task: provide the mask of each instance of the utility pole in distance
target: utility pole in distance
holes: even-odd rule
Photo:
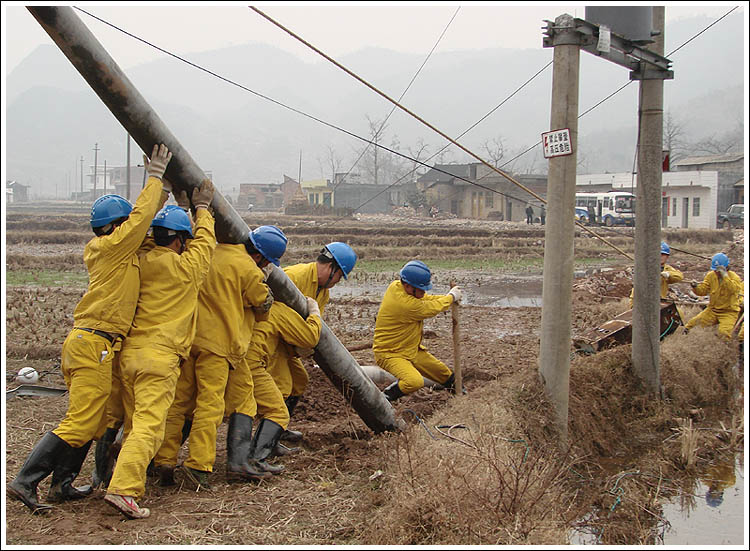
[[[84,158],[85,157],[81,156],[80,161],[80,190],[81,194],[80,199],[82,203],[83,201],[83,168]]]
[[[99,149],[98,148],[98,143],[95,143],[95,148],[92,150],[95,152],[94,171],[94,190],[93,195],[94,195],[93,199],[96,200],[97,178],[97,171],[98,153]]]

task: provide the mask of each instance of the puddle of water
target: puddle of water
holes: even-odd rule
[[[661,517],[669,523],[661,535],[663,544],[682,548],[688,545],[696,545],[706,547],[714,545],[743,545],[745,525],[745,514],[744,469],[739,456],[734,464],[730,461],[720,462],[711,466],[696,480],[690,493],[683,493],[663,503]],[[569,534],[571,545],[590,545],[597,544],[597,535],[573,529]],[[584,526],[587,518],[582,518],[578,524]]]
[[[463,305],[513,308],[524,307],[542,307],[542,276],[511,276],[513,277],[494,278],[486,283],[461,285],[464,292]],[[388,285],[380,283],[352,283],[341,281],[331,291],[331,297],[367,297],[380,301]],[[432,291],[436,294],[449,290],[436,288]]]
[[[743,544],[745,526],[744,511],[745,498],[744,487],[744,472],[742,464],[738,461],[736,466],[729,464],[718,464],[711,467],[700,477],[692,496],[674,499],[662,506],[663,516],[672,526],[665,532],[663,540],[665,545],[730,545]]]

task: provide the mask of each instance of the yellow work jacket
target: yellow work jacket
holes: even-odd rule
[[[227,358],[232,365],[237,365],[245,356],[255,321],[255,311],[251,308],[262,306],[268,295],[269,289],[263,281],[265,275],[248,254],[244,244],[221,244],[216,245],[207,277],[198,295],[196,332],[193,344],[220,356]]]
[[[180,255],[171,249],[163,246],[157,246],[141,257],[141,279],[140,294],[132,326],[123,347],[146,348],[155,347],[173,352],[184,358],[187,356],[195,334],[196,322],[195,316],[199,291],[208,273],[213,251],[216,246],[213,217],[205,208],[197,211],[193,238],[189,243],[186,250]]]
[[[138,299],[140,283],[138,251],[157,211],[162,202],[162,181],[154,177],[150,177],[147,184],[140,194],[127,220],[117,227],[108,235],[94,237],[86,244],[83,257],[89,276],[88,288],[74,310],[74,326],[95,329],[114,334],[126,335],[132,323]]]
[[[716,272],[712,270],[707,273],[703,281],[693,289],[694,293],[701,296],[709,295],[709,303],[707,308],[720,312],[739,311],[740,303],[742,305],[743,283],[740,277],[734,271],[728,271],[726,276],[720,280]]]
[[[287,275],[299,290],[307,297],[313,298],[318,304],[322,315],[323,311],[329,300],[329,289],[322,289],[318,290],[317,262],[298,264],[286,267],[284,270]]]
[[[295,310],[280,302],[273,302],[267,320],[256,323],[255,327],[247,354],[248,363],[252,366],[262,364],[268,369],[273,365],[285,343],[302,348],[312,348],[316,346],[320,337],[322,326],[321,318],[316,315],[310,315],[305,321]]]
[[[407,294],[401,282],[397,280],[390,284],[384,295],[377,315],[374,334],[373,352],[384,357],[391,357],[395,356],[411,359],[415,358],[422,339],[423,321],[449,309],[453,302],[453,297],[449,295],[437,295],[425,294],[421,300]]]
[[[660,296],[662,299],[666,299],[668,294],[670,284],[677,283],[683,280],[684,277],[681,271],[675,268],[665,264],[661,270],[662,272],[666,271],[670,274],[668,278],[664,278],[660,276]],[[631,307],[634,294],[634,290],[631,289],[630,299],[631,299],[630,303]]]

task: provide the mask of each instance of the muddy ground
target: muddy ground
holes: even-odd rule
[[[736,360],[736,343],[724,344],[709,330],[668,337],[663,346],[665,400],[655,403],[644,395],[631,371],[628,345],[589,357],[575,356],[571,376],[570,447],[558,451],[551,414],[536,376],[542,301],[503,303],[506,296],[540,298],[544,228],[505,222],[405,219],[376,216],[338,221],[270,216],[248,220],[248,224],[278,223],[291,241],[282,265],[312,260],[319,247],[332,240],[347,240],[365,261],[393,261],[395,266],[415,257],[429,262],[476,261],[471,267],[435,269],[436,293],[446,292],[452,276],[468,291],[461,312],[461,351],[467,397],[458,398],[426,388],[397,402],[396,411],[411,427],[403,434],[373,435],[310,358],[306,362],[311,382],[289,425],[304,434],[301,453],[283,458],[286,472],[260,484],[228,484],[224,478],[226,423],[220,427],[211,491],[194,492],[183,487],[162,489],[151,480],[140,504],[153,510],[150,519],[129,522],[102,502],[103,492],[83,501],[62,504],[43,517],[30,515],[18,501],[6,502],[6,542],[23,545],[101,545],[486,544],[566,544],[573,527],[598,533],[600,543],[630,544],[659,542],[659,499],[685,490],[662,480],[695,480],[701,467],[744,450],[744,415],[740,384],[730,376]],[[22,366],[34,366],[42,376],[39,384],[64,387],[59,370],[59,349],[72,323],[72,312],[85,287],[75,277],[56,284],[40,274],[84,274],[80,257],[88,235],[84,214],[62,214],[45,218],[15,210],[7,215],[6,268],[16,283],[6,287],[6,388],[15,388],[14,375]],[[576,240],[577,277],[574,284],[572,334],[582,334],[626,309],[633,274],[629,260],[582,234]],[[371,341],[380,298],[395,269],[373,265],[334,293],[323,318],[343,344],[354,348]],[[66,396],[6,398],[6,481],[11,480],[38,439],[60,421],[66,409]],[[731,267],[744,279],[744,241],[742,232],[670,230],[664,234],[672,246],[705,257],[723,249],[732,259]],[[450,313],[444,313],[425,323],[424,343],[434,355],[453,366]],[[614,476],[636,465],[643,469],[659,465],[658,487],[651,478],[628,490],[632,505],[615,507],[611,491]],[[670,259],[689,279],[703,279],[710,262],[684,253],[674,253]],[[620,230],[607,236],[632,254],[632,230]],[[691,433],[681,427],[688,421],[707,430],[696,434],[695,450],[682,453]],[[351,352],[361,365],[375,365],[370,348]],[[94,458],[90,453],[79,479],[89,480]],[[699,305],[681,305],[684,319],[699,312]],[[712,352],[691,363],[684,356],[694,350]],[[46,495],[48,479],[40,485],[40,496]],[[676,287],[685,294],[690,287],[685,282]],[[505,268],[491,260],[507,259]]]

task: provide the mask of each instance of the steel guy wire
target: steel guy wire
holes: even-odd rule
[[[493,171],[505,178],[531,195],[544,204],[548,203],[542,197],[516,180],[510,175],[495,167],[467,148],[459,143],[413,112],[399,103],[383,92],[335,60],[301,37],[254,6],[250,6],[251,9],[318,54],[363,84],[407,113],[432,130],[437,133]],[[575,224],[591,234],[627,258],[633,260],[631,256],[599,235],[575,221]],[[468,182],[472,185],[478,185],[473,182]]]
[[[401,101],[412,85],[430,58],[460,10],[460,6],[459,6],[445,27],[430,51],[413,77],[399,97],[398,101]],[[339,183],[333,186],[332,193],[343,183],[349,174],[357,165],[369,147],[367,144],[363,149],[359,156],[342,178]],[[378,136],[385,126],[388,120],[395,110],[396,109],[395,104],[383,121],[375,135]]]

